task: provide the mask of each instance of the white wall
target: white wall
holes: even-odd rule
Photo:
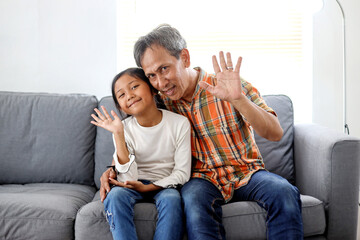
[[[116,73],[116,0],[110,0],[104,1],[96,0],[0,0],[0,90],[5,91],[45,92],[62,93],[86,93],[100,97],[111,94],[110,87],[111,80]]]
[[[343,77],[342,73],[343,69],[342,64],[342,45],[343,41],[342,34],[342,17],[340,9],[335,0],[324,0],[324,9],[314,16],[314,70],[313,89],[314,93],[313,98],[313,121],[320,124],[343,132],[343,115],[344,111],[343,104],[343,87],[342,83]],[[360,29],[359,25],[360,21],[360,2],[357,0],[341,0],[346,19],[346,59],[347,63],[346,67],[347,73],[347,122],[350,128],[351,135],[360,137],[360,116],[358,96],[360,95],[360,69],[359,65],[360,59]]]
[[[99,98],[110,95],[110,83],[112,78],[116,73],[116,0],[100,1],[96,0],[0,0],[0,90],[7,91],[51,92],[60,93],[85,93],[95,95]],[[326,7],[314,17],[314,46],[313,121],[343,132],[342,69],[342,42],[341,13],[334,0],[324,0]],[[341,0],[346,14],[347,40],[347,117],[351,135],[360,137],[360,115],[358,98],[360,87],[360,26],[360,0]]]

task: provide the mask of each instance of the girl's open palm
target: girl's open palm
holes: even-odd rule
[[[114,119],[113,120],[104,106],[101,106],[102,111],[103,109],[104,114],[103,114],[96,108],[93,110],[97,113],[97,117],[95,114],[91,114],[92,118],[96,121],[92,121],[90,122],[96,126],[101,127],[108,131],[113,132],[111,133],[123,132],[123,124],[121,120],[114,111],[111,111],[111,115],[112,115]]]

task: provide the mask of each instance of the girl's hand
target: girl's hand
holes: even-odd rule
[[[111,118],[111,117],[104,106],[101,106],[102,111],[103,109],[104,115],[96,108],[93,110],[97,113],[97,117],[95,114],[91,114],[92,118],[96,121],[92,121],[90,122],[96,126],[101,127],[113,133],[113,134],[118,133],[122,133],[124,129],[123,124],[121,120],[114,111],[110,111],[114,119]]]
[[[226,101],[231,102],[241,99],[244,95],[242,93],[242,87],[240,75],[240,70],[242,59],[241,57],[238,58],[236,66],[234,67],[231,58],[231,54],[228,52],[226,55],[226,62],[223,51],[219,52],[220,66],[219,65],[216,56],[212,56],[213,65],[216,76],[217,82],[216,86],[209,85],[208,83],[202,82],[199,83],[200,87],[208,91],[216,97]]]
[[[153,191],[157,190],[162,189],[162,188],[153,184],[148,184],[146,185],[144,184],[140,181],[125,181],[124,183],[124,187],[127,188],[135,190],[139,192],[146,192]]]
[[[122,182],[117,181],[115,176],[115,178],[110,177],[108,180],[110,184],[121,187],[125,187],[125,184]]]
[[[124,187],[127,188],[135,190],[139,192],[146,192],[148,191],[147,186],[148,185],[144,185],[142,182],[138,181],[125,181],[124,183]]]

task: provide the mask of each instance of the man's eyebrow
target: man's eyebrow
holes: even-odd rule
[[[160,64],[162,65],[158,66],[154,72],[159,72],[160,69],[166,65],[167,64]],[[146,73],[146,75],[147,77],[152,74],[155,74],[152,72],[148,73]]]
[[[134,80],[128,83],[127,85],[129,85],[136,81],[138,81],[138,79],[134,79]],[[121,87],[115,94],[115,95],[120,91],[123,89]]]
[[[166,64],[161,64],[156,70],[157,72]]]

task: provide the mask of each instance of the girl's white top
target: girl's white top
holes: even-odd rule
[[[114,138],[115,151],[113,156],[115,161],[115,165],[118,172],[117,180],[121,182],[141,179],[150,181],[155,185],[165,188],[172,187],[179,184],[182,185],[189,180],[191,171],[191,144],[190,135],[191,133],[190,124],[187,118],[178,114],[166,110],[162,110],[162,119],[160,123],[152,127],[142,127],[133,116],[123,120],[126,145],[128,146],[130,161],[122,166],[118,161],[116,146]]]

